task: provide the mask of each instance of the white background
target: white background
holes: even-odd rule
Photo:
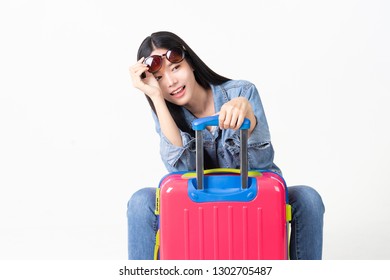
[[[389,175],[390,159],[389,108],[390,78],[390,1],[336,1],[248,1],[174,1],[82,0],[52,1],[2,0],[0,6],[0,251],[0,259],[127,259],[127,233],[126,204],[131,194],[141,187],[156,186],[166,171],[159,158],[158,139],[148,105],[142,93],[132,88],[127,68],[135,62],[138,48],[143,39],[153,32],[163,30],[173,31],[183,38],[213,70],[225,76],[253,81],[259,89],[266,112],[276,153],[275,162],[280,166],[289,185],[306,184],[315,187],[321,194],[326,205],[323,258],[328,260],[351,259],[390,259]]]

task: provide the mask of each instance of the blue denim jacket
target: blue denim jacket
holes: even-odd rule
[[[233,98],[242,96],[248,99],[252,106],[257,120],[257,124],[248,140],[248,161],[250,169],[268,169],[276,172],[281,173],[280,169],[273,163],[274,157],[274,151],[271,142],[269,129],[260,96],[254,84],[243,80],[231,80],[219,85],[211,85],[214,99],[215,112],[219,112],[223,104]],[[240,141],[239,132],[231,129],[221,130],[218,126],[210,131],[206,129],[203,132],[204,150],[211,162],[207,163],[214,168],[240,168]],[[160,153],[164,164],[169,172],[191,170],[195,170],[196,163],[195,146],[195,138],[185,132],[181,132],[183,147],[174,146],[162,133],[156,116],[152,111],[155,122],[157,132],[160,136]],[[189,111],[182,107],[186,121],[190,124],[196,117]]]

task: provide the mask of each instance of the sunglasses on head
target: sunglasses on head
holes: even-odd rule
[[[160,70],[162,66],[163,58],[165,56],[167,60],[172,63],[177,63],[182,62],[185,56],[185,53],[183,49],[179,47],[175,47],[170,49],[164,54],[160,55],[152,55],[146,58],[143,63],[147,65],[149,67],[148,71],[151,73],[154,73]]]

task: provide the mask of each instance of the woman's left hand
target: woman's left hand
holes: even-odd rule
[[[223,105],[219,113],[219,125],[221,129],[235,129],[235,130],[240,128],[244,120],[244,118],[248,118],[251,122],[251,128],[249,129],[250,133],[256,125],[256,119],[251,105],[249,101],[244,97],[238,97],[234,98]]]

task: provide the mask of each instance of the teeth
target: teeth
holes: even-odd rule
[[[173,94],[176,94],[180,92],[183,88],[183,87],[180,88],[175,91],[171,93]]]

